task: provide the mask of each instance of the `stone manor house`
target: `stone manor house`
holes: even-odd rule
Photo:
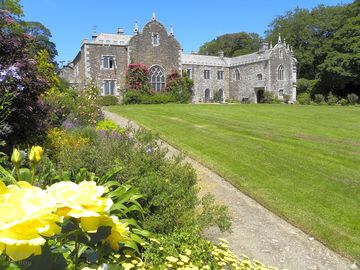
[[[241,101],[251,101],[257,103],[262,99],[265,91],[271,91],[281,99],[286,95],[290,96],[290,102],[294,102],[296,98],[296,66],[297,62],[289,45],[279,37],[278,43],[274,46],[265,42],[261,44],[259,50],[254,53],[231,58],[225,57],[221,51],[218,56],[212,56],[183,53],[180,44],[176,39],[172,27],[168,31],[154,16],[140,31],[136,22],[133,35],[126,35],[121,27],[116,34],[103,33],[99,34],[93,33],[92,40],[84,39],[79,52],[73,61],[66,65],[60,72],[60,76],[66,79],[74,86],[82,88],[91,78],[102,91],[102,95],[112,95],[121,96],[125,85],[125,76],[127,68],[130,63],[143,63],[150,68],[149,80],[155,91],[161,91],[165,88],[166,76],[175,70],[186,71],[187,76],[194,81],[193,92],[193,102],[208,102],[212,100],[214,93],[219,92],[223,101],[230,99]]]

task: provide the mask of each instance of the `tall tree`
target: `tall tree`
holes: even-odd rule
[[[214,55],[218,55],[219,51],[224,51],[224,56],[229,57],[238,56],[246,54],[251,53],[258,50],[261,39],[259,35],[255,33],[238,32],[240,33],[227,34],[220,36],[213,40],[202,45],[199,50],[200,54]]]
[[[266,34],[268,40],[276,41],[279,34],[287,40],[294,48],[295,57],[299,60],[298,72],[298,76],[305,79],[318,81],[315,91],[320,92],[326,95],[331,91],[339,95],[344,96],[351,92],[359,93],[359,63],[358,59],[359,41],[360,36],[358,31],[360,14],[359,7],[360,0],[348,5],[328,6],[321,5],[311,10],[297,8],[292,11],[288,11],[285,15],[277,17],[272,21]]]

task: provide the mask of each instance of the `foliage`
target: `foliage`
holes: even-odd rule
[[[297,96],[297,101],[300,103],[298,104],[305,105],[310,105],[311,101],[311,98],[310,93],[306,92],[304,92],[302,93]]]
[[[117,97],[115,96],[107,95],[109,96],[99,96],[98,99],[98,104],[101,106],[108,106],[117,105],[118,103],[119,102]]]
[[[354,105],[358,102],[359,98],[359,96],[353,93],[349,94],[347,96],[348,101],[350,105]]]
[[[316,92],[327,96],[330,88],[335,95],[343,97],[352,92],[360,95],[359,54],[359,42],[357,37],[360,35],[360,27],[359,20],[360,6],[358,0],[350,4],[331,6],[320,5],[311,10],[299,8],[289,11],[285,14],[274,19],[270,24],[270,28],[267,32],[267,39],[276,42],[279,34],[289,43],[293,46],[295,56],[298,60],[298,74],[300,78],[319,81],[316,85]],[[310,88],[311,94],[315,93]],[[302,92],[301,86],[299,91]]]
[[[166,87],[165,92],[171,96],[172,96],[174,101],[176,102],[183,103],[187,103],[191,100],[192,93],[191,89],[193,85],[193,81],[186,76],[185,72],[184,71],[181,77],[178,72],[174,71],[168,75],[166,82]]]
[[[58,127],[62,126],[66,128],[73,128],[78,126],[95,125],[99,121],[103,119],[103,114],[99,105],[98,98],[99,90],[92,82],[79,92],[70,88],[65,88],[61,91],[55,91],[43,98],[48,108],[49,112],[48,122],[51,127]]]
[[[348,100],[343,98],[339,100],[339,104],[342,106],[344,106],[348,105]]]
[[[220,50],[224,52],[224,56],[229,57],[233,57],[242,55],[254,52],[259,49],[259,45],[261,40],[259,35],[255,33],[238,32],[240,33],[227,34],[220,36],[213,40],[209,42],[204,43],[199,49],[199,53],[205,55],[218,55]]]
[[[60,84],[59,78],[57,76],[55,72],[55,66],[51,61],[51,59],[48,51],[44,49],[43,49],[39,51],[38,51],[34,59],[36,61],[38,69],[39,75],[40,73],[43,78],[45,78],[50,85],[52,87],[48,90],[48,94],[50,94],[56,91],[58,91]]]
[[[163,104],[173,102],[177,101],[176,100],[174,96],[170,94],[164,93],[156,93],[153,95],[141,95],[141,101],[138,103],[147,104]]]
[[[56,133],[51,133],[47,146],[50,156],[56,163],[61,174],[65,171],[69,171],[71,179],[81,168],[85,168],[101,177],[112,171],[122,168],[116,175],[116,179],[120,182],[125,182],[131,178],[131,184],[139,189],[143,195],[142,204],[145,210],[144,224],[145,228],[155,232],[169,233],[176,228],[187,226],[195,221],[205,227],[217,224],[221,229],[225,230],[229,228],[229,220],[226,210],[214,204],[210,199],[200,202],[197,198],[196,175],[191,167],[181,163],[181,159],[167,160],[165,151],[158,146],[153,135],[144,131],[139,131],[134,133],[135,138],[129,137],[129,131],[117,131],[111,128],[111,124],[106,124],[107,131],[99,127],[104,125],[100,123],[97,131],[91,128],[56,131]],[[195,211],[195,207],[200,207],[201,211]]]
[[[338,101],[338,98],[332,94],[332,93],[331,91],[327,97],[327,100],[326,101],[328,105],[336,105]]]
[[[283,96],[283,102],[287,104],[289,103],[291,99],[291,95],[285,94]]]
[[[200,235],[200,230],[196,229],[189,230],[178,230],[170,235],[160,235],[155,239],[150,239],[149,247],[146,248],[145,255],[145,263],[150,265],[155,269],[215,269],[265,269],[276,269],[274,268],[268,268],[259,262],[249,260],[249,258],[245,257],[239,259],[233,252],[229,250],[228,243],[225,239],[220,239],[219,244],[214,244],[204,239]]]
[[[216,102],[220,103],[224,101],[223,98],[223,96],[221,92],[220,93],[220,89],[219,91],[215,91],[214,95],[213,96],[213,101]]]
[[[265,91],[264,94],[263,99],[259,102],[261,103],[276,104],[282,102],[277,98],[279,97],[275,96],[274,92],[270,91]]]
[[[324,99],[325,101],[325,97],[321,94],[315,94],[314,98],[314,102],[317,104],[323,104],[325,103]]]
[[[139,63],[137,64],[130,64],[126,73],[126,89],[131,89],[136,91],[140,93],[150,93],[151,87],[150,88],[149,77],[149,70],[147,66],[143,64]]]
[[[5,10],[6,10],[12,14],[18,17],[20,17],[24,15],[22,8],[22,7],[20,4],[20,0],[3,0],[1,1],[0,2],[0,9]]]
[[[51,87],[48,81],[39,72],[33,55],[28,51],[32,38],[17,30],[17,24],[14,18],[4,11],[0,11],[0,59],[1,67],[0,96],[1,100],[7,93],[13,97],[7,109],[10,113],[8,115],[5,123],[8,128],[4,138],[10,146],[22,142],[24,143],[34,141],[36,137],[44,135],[46,128],[44,124],[44,120],[47,114],[45,106],[40,99],[40,95]]]
[[[125,131],[124,129],[120,128],[117,124],[110,120],[101,120],[103,121],[99,121],[96,125],[96,130],[100,130],[108,132],[115,132],[120,135],[121,133],[122,135]]]
[[[123,99],[123,103],[126,104],[140,104],[142,99],[142,97],[141,93],[135,90],[129,89],[124,94]]]
[[[302,78],[299,78],[297,81],[297,93],[298,95],[305,92],[308,93],[312,94],[315,92],[317,83],[318,83],[318,80],[310,80]]]

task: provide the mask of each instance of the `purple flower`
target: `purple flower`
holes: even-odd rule
[[[151,147],[148,147],[146,151],[148,155],[149,154],[152,154],[153,150]]]
[[[21,84],[17,84],[17,90],[22,91],[23,91],[25,87],[22,85]]]

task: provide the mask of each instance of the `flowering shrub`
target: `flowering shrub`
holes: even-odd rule
[[[126,73],[126,88],[129,89],[136,90],[137,92],[144,93],[150,93],[150,89],[151,89],[149,81],[149,70],[147,66],[143,64],[139,63],[135,64],[130,64]]]
[[[3,137],[9,145],[14,145],[21,142],[25,143],[36,139],[36,136],[44,135],[46,130],[45,119],[47,115],[47,111],[39,96],[51,87],[51,83],[47,81],[39,71],[37,63],[34,59],[36,53],[33,52],[34,43],[36,43],[30,35],[26,34],[20,30],[21,28],[13,17],[6,11],[0,9],[0,101],[5,97],[11,97],[6,104],[6,120],[3,119],[3,125],[6,129],[2,128]]]

